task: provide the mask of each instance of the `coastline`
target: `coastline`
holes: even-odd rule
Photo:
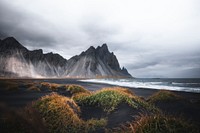
[[[7,104],[11,107],[20,107],[32,102],[32,101],[36,100],[42,96],[46,95],[52,92],[49,91],[47,91],[35,92],[36,91],[30,92],[25,91],[19,92],[15,92],[17,91],[11,92],[7,92],[2,90],[2,86],[0,92],[0,102],[9,103]],[[0,79],[0,82],[9,81],[16,81],[20,82],[22,81],[35,82],[37,83],[42,82],[46,82],[60,84],[75,84],[80,85],[89,90],[90,91],[95,91],[104,88],[112,87],[116,87],[118,85],[112,85],[104,83],[95,83],[78,81],[81,79]],[[143,98],[146,99],[152,95],[153,94],[159,91],[158,89],[139,88],[130,87],[123,87],[129,89],[138,96]],[[174,93],[183,97],[189,100],[190,101],[192,101],[200,103],[200,93],[188,92],[179,91],[175,91],[171,90],[171,92],[175,92]],[[124,86],[120,86],[118,87],[122,87]],[[57,92],[61,94],[63,93]]]
[[[127,104],[126,105],[126,101],[122,101],[122,103],[114,109],[112,113],[108,113],[102,112],[102,108],[91,106],[80,105],[81,112],[80,117],[86,121],[94,117],[99,119],[104,117],[108,118],[108,122],[106,128],[111,129],[116,127],[120,127],[121,124],[125,124],[132,121],[142,113],[146,114],[147,117],[153,108],[158,111],[160,110],[163,117],[166,115],[179,117],[189,121],[195,126],[199,127],[200,123],[200,105],[200,93],[195,93],[175,91],[161,91],[157,89],[137,88],[131,87],[123,87],[129,89],[125,94],[130,94],[140,101],[137,103],[139,108],[134,109]],[[113,89],[113,91],[122,90],[123,86],[119,86],[103,83],[99,83],[83,82],[76,79],[23,79],[25,80],[19,79],[0,79],[0,116],[4,117],[5,112],[16,112],[20,110],[25,108],[30,107],[42,97],[42,98],[51,96],[67,98],[73,100],[73,93],[67,89],[66,90],[66,85],[77,86],[81,86],[87,93],[94,94],[102,91],[102,88],[106,88]],[[172,102],[170,99],[166,101],[158,101],[152,104],[149,100],[159,92],[171,95],[175,95],[175,98],[172,97]],[[103,103],[111,103],[108,99],[114,97],[105,97],[107,101],[103,100]],[[97,132],[103,132],[103,129],[99,130],[97,128]],[[40,85],[38,88],[31,88],[31,87]],[[73,87],[72,91],[77,91],[77,89]],[[6,86],[11,87],[11,89],[7,89]],[[141,104],[142,101],[147,104]],[[176,99],[177,97],[181,97],[180,99]],[[44,109],[48,108],[46,105]],[[144,107],[148,104],[147,108]],[[100,89],[101,91],[95,91]],[[79,93],[81,96],[81,90]],[[149,111],[148,107],[151,108]]]

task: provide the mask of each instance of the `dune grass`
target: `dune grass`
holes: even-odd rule
[[[27,91],[39,91],[37,92],[41,91],[40,88],[34,85],[33,85],[29,87],[28,87]]]
[[[53,91],[57,91],[59,88],[60,87],[62,86],[59,84],[46,82],[42,82],[40,83],[42,88],[47,88],[49,90]]]
[[[195,133],[199,132],[198,128],[189,123],[185,120],[183,118],[164,115],[165,114],[156,114],[152,115],[143,115],[139,116],[137,120],[131,123],[124,125],[120,128],[116,129],[115,133],[116,132],[120,132],[133,133]]]
[[[23,91],[23,88],[28,89],[26,90],[31,90],[40,91],[40,88],[38,88],[36,83],[24,80],[13,80],[10,79],[6,80],[1,80],[0,83],[0,88],[3,89],[7,90],[8,91],[19,91],[21,88]]]
[[[171,92],[163,90],[157,92],[148,98],[147,102],[143,99],[137,96],[131,91],[128,89],[119,87],[107,88],[91,92],[81,86],[72,84],[67,85],[51,83],[43,82],[37,84],[25,83],[25,87],[26,87],[30,90],[40,91],[40,87],[45,87],[50,90],[55,91],[59,89],[63,89],[70,92],[73,96],[71,98],[60,95],[53,93],[42,97],[33,103],[31,106],[27,107],[22,111],[20,113],[16,112],[12,112],[6,113],[4,121],[0,120],[0,124],[3,125],[6,130],[10,132],[47,132],[59,132],[63,133],[72,132],[94,132],[100,129],[106,128],[107,121],[105,118],[84,120],[80,118],[81,111],[79,106],[87,106],[100,107],[104,111],[108,113],[113,113],[116,108],[122,103],[126,103],[131,107],[138,110],[143,109],[150,113],[147,115],[141,114],[136,120],[117,129],[113,132],[148,133],[160,133],[189,132],[194,133],[199,131],[197,128],[188,123],[183,119],[165,115],[160,112],[152,103],[155,103],[161,101],[175,101],[183,98]],[[11,90],[17,90],[19,86],[19,82],[8,81],[3,84],[4,88]]]
[[[46,82],[42,82],[40,83],[42,88],[45,88],[52,91],[56,91],[60,89],[65,89],[65,90],[70,92],[73,96],[73,94],[84,92],[82,93],[90,93],[88,90],[83,87],[79,85],[73,84],[65,84],[67,85],[63,84],[59,84]]]
[[[88,93],[89,95],[90,91],[89,91],[83,87],[79,85],[73,84],[67,84],[69,85],[65,85],[67,91],[70,91],[71,94],[82,93]]]
[[[118,105],[122,103],[126,103],[131,107],[137,109],[140,107],[148,108],[153,110],[153,107],[152,107],[146,103],[138,97],[134,95],[131,91],[125,88],[117,87],[113,87],[115,88],[104,88],[100,90],[94,92],[90,94],[82,93],[76,95],[72,97],[79,105],[84,106],[94,106],[102,108],[105,112],[109,113],[115,110]]]
[[[182,99],[182,97],[178,95],[177,95],[174,93],[170,91],[165,90],[161,90],[155,93],[147,99],[148,102],[153,103],[159,102],[162,101],[168,102],[172,101],[176,101]]]
[[[86,132],[94,130],[97,128],[104,127],[106,124],[106,120],[104,119],[97,120],[93,119],[86,121],[82,120],[79,116],[80,110],[79,106],[71,99],[67,97],[62,96],[55,93],[52,93],[52,94],[45,96],[40,99],[34,103],[34,107],[38,110],[44,119],[47,124],[47,126],[49,130],[49,132]]]

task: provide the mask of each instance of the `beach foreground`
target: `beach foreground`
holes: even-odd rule
[[[169,91],[140,88],[126,88],[104,84],[82,82],[74,79],[0,79],[0,103],[1,117],[0,121],[1,125],[0,130],[2,132],[81,132],[139,132],[137,133],[146,132],[199,132],[200,122],[200,94],[196,93]]]

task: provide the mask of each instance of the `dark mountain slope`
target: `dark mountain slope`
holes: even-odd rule
[[[108,77],[132,77],[125,68],[121,69],[118,61],[116,57],[113,53],[109,52],[108,48],[106,44],[104,44],[100,47],[95,48],[92,46],[87,50],[83,52],[79,55],[75,56],[68,60],[65,59],[61,56],[59,54],[49,53],[44,54],[42,49],[35,50],[31,51],[26,48],[22,45],[13,37],[9,37],[3,40],[0,40],[0,64],[1,62],[0,71],[0,75],[4,77],[35,77],[33,78],[42,77],[78,77],[85,78]]]

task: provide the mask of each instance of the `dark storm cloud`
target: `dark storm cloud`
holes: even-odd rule
[[[2,39],[9,36],[12,36],[18,39],[18,40],[26,45],[31,45],[29,46],[34,47],[41,46],[39,47],[52,46],[56,41],[54,35],[51,33],[54,33],[53,30],[48,30],[53,28],[54,27],[47,22],[35,15],[34,14],[26,13],[27,12],[19,9],[21,8],[17,9],[11,6],[6,3],[0,1],[0,38]]]
[[[195,0],[184,0],[180,1],[172,0],[165,1],[155,0],[150,1],[142,0],[139,1],[135,0],[118,1],[114,0],[101,0],[97,1],[85,0],[86,1],[78,0],[68,1],[58,0],[54,1],[44,0],[35,0],[30,2],[26,0],[18,0],[10,2],[4,0],[0,0],[0,40],[8,36],[13,36],[21,43],[29,48],[34,49],[42,48],[46,52],[55,52],[60,54],[67,59],[82,52],[92,45],[95,46],[102,45],[103,43],[107,43],[110,51],[114,52],[118,59],[121,66],[125,66],[133,76],[138,77],[193,77],[191,76],[200,77],[200,51],[199,53],[200,45],[200,25],[200,19],[199,2]]]
[[[138,58],[139,62],[127,64],[127,67],[131,72],[139,77],[171,77],[188,78],[186,77],[194,78],[198,78],[200,75],[200,64],[199,59],[200,61],[200,55],[197,53],[192,53],[192,55],[188,54],[176,55],[167,55],[157,58],[153,58],[156,56],[154,55],[146,57]]]

